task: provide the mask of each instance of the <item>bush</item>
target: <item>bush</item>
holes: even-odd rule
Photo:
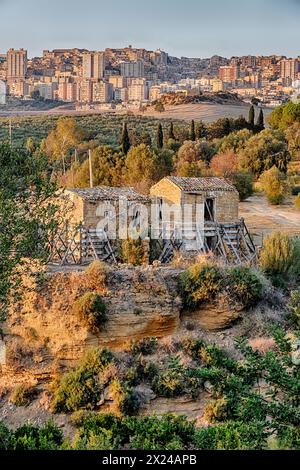
[[[90,264],[85,270],[85,274],[90,282],[93,286],[93,288],[101,287],[105,286],[107,279],[108,267],[103,262],[99,260],[96,260]]]
[[[251,196],[252,196],[254,191],[253,184],[253,178],[251,174],[246,172],[241,172],[233,175],[232,180],[233,185],[235,186],[239,194],[240,200],[241,201],[243,201],[247,199]]]
[[[184,394],[185,390],[185,377],[183,372],[175,370],[169,369],[156,376],[153,381],[152,386],[153,390],[158,396],[168,398],[173,398],[178,397]]]
[[[130,449],[135,450],[182,450],[191,448],[191,446],[194,434],[194,424],[189,422],[186,417],[178,416],[169,414],[159,418],[154,416],[150,417],[135,418],[134,420],[126,421],[131,434],[130,445]]]
[[[300,290],[299,288],[296,290],[291,292],[290,300],[288,306],[289,311],[292,317],[292,319],[296,324],[299,328],[300,326]]]
[[[255,272],[250,269],[246,267],[240,267],[232,269],[230,272],[226,283],[231,294],[231,296],[244,306],[246,308],[252,307],[262,298],[263,290],[263,285],[261,280]]]
[[[262,250],[260,254],[260,265],[265,274],[271,278],[275,284],[279,285],[283,282],[289,280],[291,276],[295,276],[295,280],[299,279],[300,273],[300,254],[299,239],[290,237],[286,234],[278,232],[267,237],[264,242]]]
[[[141,354],[146,355],[144,356],[151,355],[156,352],[157,346],[157,338],[144,338],[144,339],[132,343],[131,350],[132,354],[136,355]]]
[[[197,450],[264,450],[267,446],[267,437],[264,430],[264,426],[260,423],[242,424],[244,423],[230,423],[230,422],[223,425],[215,426],[204,429],[196,429],[195,434],[194,443]]]
[[[30,425],[26,425],[19,428],[14,432],[12,440],[12,444],[13,450],[23,451],[32,450],[57,450],[61,447],[63,440],[63,433],[57,426],[50,422],[44,426],[40,428],[35,427]]]
[[[219,291],[221,278],[221,272],[217,267],[210,265],[204,265],[200,263],[192,266],[180,276],[180,288],[183,299],[184,305],[188,310],[196,310],[201,304],[212,300]]]
[[[118,409],[121,414],[130,415],[137,413],[140,407],[140,402],[139,398],[135,392],[131,388],[126,385],[122,384],[119,379],[115,379],[110,385],[110,392],[113,398],[113,400]]]
[[[132,239],[130,239],[124,240],[122,244],[121,255],[123,263],[135,265],[133,266],[140,266],[143,264],[145,255],[142,241],[140,238],[136,240]]]
[[[95,334],[99,333],[103,325],[107,321],[106,310],[106,306],[101,296],[95,293],[88,292],[75,302],[73,309],[75,314],[83,325],[88,328],[88,330]]]
[[[200,307],[201,303],[212,301],[217,294],[224,293],[229,295],[230,299],[237,301],[242,304],[245,309],[254,305],[261,299],[263,290],[263,285],[259,276],[249,268],[243,267],[232,269],[220,269],[214,266],[210,265],[195,264],[180,276],[180,284],[181,294],[183,298],[184,305],[187,309],[194,310]]]
[[[279,205],[283,203],[288,193],[288,188],[286,178],[286,176],[282,173],[274,166],[269,170],[265,171],[261,176],[259,180],[260,187],[265,193],[270,204]]]
[[[10,450],[12,446],[12,434],[11,432],[4,423],[0,421],[0,451],[6,450]]]
[[[12,394],[10,398],[10,401],[14,404],[19,407],[22,407],[29,406],[32,399],[34,395],[34,391],[29,386],[25,385],[21,385],[17,387],[16,387]]]
[[[101,373],[105,367],[114,361],[114,357],[108,350],[95,350],[88,353],[76,370],[68,373],[55,381],[52,387],[54,396],[52,403],[52,408],[54,412],[69,412],[76,411],[82,408],[91,409],[95,408],[100,398],[102,390],[101,377]]]
[[[204,412],[204,419],[209,423],[213,423],[217,421],[223,421],[226,419],[227,403],[226,398],[222,398],[217,400],[211,401],[206,405]]]

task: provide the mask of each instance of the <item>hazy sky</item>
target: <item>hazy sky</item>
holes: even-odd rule
[[[161,48],[175,56],[206,57],[216,54],[227,56],[246,54],[263,54],[276,53],[291,56],[300,55],[300,0],[139,0],[0,0],[0,52],[4,52],[11,47],[18,48],[23,47],[28,49],[30,55],[40,55],[43,49],[78,47],[99,50],[109,47],[123,47],[130,44],[151,49]]]

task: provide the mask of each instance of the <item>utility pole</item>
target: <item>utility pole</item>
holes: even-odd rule
[[[92,152],[90,148],[89,151],[89,164],[90,180],[90,188],[93,188],[93,176],[92,159]]]

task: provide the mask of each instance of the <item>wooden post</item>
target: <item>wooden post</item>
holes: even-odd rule
[[[89,164],[90,180],[90,188],[93,188],[93,176],[92,159],[92,152],[90,148],[89,151]]]

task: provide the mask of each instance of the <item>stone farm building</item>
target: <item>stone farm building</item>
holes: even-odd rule
[[[140,194],[131,188],[115,188],[102,186],[91,189],[79,189],[69,190],[64,193],[64,198],[68,200],[70,210],[69,223],[74,226],[82,224],[84,231],[74,237],[73,244],[70,236],[63,232],[60,236],[61,241],[66,238],[59,250],[68,250],[61,261],[63,263],[70,259],[70,255],[80,249],[81,253],[79,259],[86,256],[87,251],[96,258],[117,261],[112,253],[111,240],[125,239],[119,232],[119,220],[125,207],[129,216],[126,221],[128,225],[134,223],[139,226],[140,204],[148,208],[150,222],[151,207],[155,207],[156,217],[154,225],[149,225],[149,231],[147,236],[157,239],[161,242],[161,262],[169,262],[176,250],[204,253],[211,252],[228,260],[238,263],[254,260],[256,254],[256,250],[243,220],[239,220],[239,196],[237,190],[226,179],[213,177],[201,178],[187,178],[170,176],[163,179],[151,188],[149,197]],[[109,236],[109,230],[104,230],[104,236],[110,239],[99,242],[99,229],[97,228],[104,216],[115,220],[116,233],[114,237]],[[180,219],[172,217],[172,210],[175,206],[182,215]],[[125,206],[120,208],[120,200],[124,201]],[[54,252],[59,252],[54,242]],[[109,214],[113,206],[113,214]],[[107,203],[107,212],[104,208]]]

